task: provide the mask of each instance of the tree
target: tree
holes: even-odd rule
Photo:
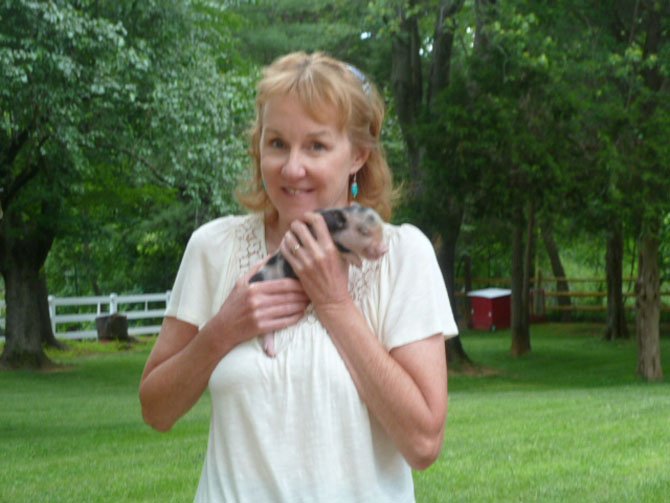
[[[390,79],[394,106],[407,150],[409,182],[407,189],[415,221],[441,243],[438,257],[448,289],[451,305],[455,307],[454,284],[457,257],[456,247],[464,213],[464,202],[457,190],[444,179],[456,179],[462,172],[444,170],[449,164],[450,154],[435,138],[444,138],[437,132],[442,118],[440,97],[447,92],[451,82],[451,69],[456,26],[456,17],[465,4],[464,0],[445,0],[437,2],[423,2],[411,0],[406,2],[380,1],[373,5],[377,18],[384,21],[381,33],[389,33],[391,46],[391,72]],[[448,341],[447,352],[450,363],[471,364],[463,347],[459,336]],[[430,35],[421,34],[433,27]],[[433,25],[426,25],[428,18]]]
[[[203,37],[196,35],[196,17],[187,2],[177,2],[167,6],[129,2],[57,2],[43,3],[19,1],[0,6],[0,16],[3,20],[0,68],[3,83],[0,98],[4,114],[0,131],[0,180],[5,189],[0,197],[5,215],[0,224],[0,270],[5,280],[7,308],[7,335],[1,362],[8,367],[37,367],[50,364],[42,350],[43,337],[49,330],[43,267],[55,238],[64,232],[64,217],[72,217],[73,202],[96,186],[97,175],[111,165],[122,166],[136,187],[153,180],[173,187],[193,200],[221,205],[231,200],[212,181],[215,177],[223,186],[238,164],[216,164],[222,159],[239,159],[235,145],[221,137],[232,123],[224,105],[235,101],[224,83]]]
[[[670,203],[667,198],[670,188],[670,151],[667,140],[670,130],[670,70],[663,62],[670,61],[670,4],[648,0],[636,3],[632,18],[641,30],[639,77],[640,84],[632,125],[637,136],[632,145],[635,156],[633,168],[633,179],[643,198],[644,207],[633,205],[633,213],[640,221],[638,243],[639,255],[636,305],[637,309],[636,330],[638,345],[638,375],[646,380],[663,380],[660,346],[660,269],[659,256],[661,223],[664,217],[670,210]],[[635,35],[633,24],[630,29],[632,39]]]
[[[492,134],[492,139],[480,144],[475,150],[481,158],[479,197],[476,206],[481,215],[498,219],[502,217],[509,222],[512,245],[512,336],[511,353],[518,357],[531,351],[530,328],[530,281],[533,276],[537,222],[549,218],[542,216],[550,213],[551,204],[564,185],[563,171],[569,163],[559,137],[569,129],[563,100],[555,90],[561,76],[560,55],[556,42],[544,31],[539,12],[544,6],[530,6],[522,2],[496,2],[483,0],[475,3],[476,29],[471,68],[469,76],[472,102],[477,108],[477,121]]]
[[[79,130],[98,112],[98,97],[101,86],[109,82],[116,59],[116,49],[123,41],[123,31],[112,23],[83,16],[74,6],[29,2],[16,2],[2,5],[0,16],[3,20],[2,75],[3,86],[0,96],[4,113],[0,141],[0,179],[3,187],[2,204],[5,215],[0,224],[0,270],[5,280],[7,308],[7,335],[1,362],[13,366],[41,366],[47,362],[41,347],[44,333],[49,333],[48,315],[36,292],[44,291],[42,267],[57,232],[58,216],[64,207],[62,196],[70,191],[70,180],[78,175],[77,167],[87,145]],[[75,92],[75,82],[81,82],[81,94]],[[123,85],[116,82],[116,92],[123,92]]]
[[[629,337],[628,327],[626,319],[623,295],[623,265],[624,245],[623,224],[616,218],[607,239],[606,248],[607,305],[607,325],[605,335],[605,340],[625,339]]]
[[[572,306],[571,300],[569,296],[569,284],[566,278],[566,273],[560,256],[559,249],[554,236],[554,227],[551,217],[543,219],[541,227],[541,232],[546,251],[549,258],[553,274],[556,279],[556,292],[563,294],[557,298],[559,307],[566,309],[561,314],[561,321],[571,321],[571,314],[570,310]]]
[[[574,110],[570,139],[576,165],[588,166],[589,170],[574,171],[566,200],[566,214],[582,215],[582,224],[577,232],[600,236],[605,244],[605,269],[607,280],[607,318],[605,338],[610,340],[628,337],[624,300],[622,291],[624,243],[627,230],[621,210],[626,198],[625,165],[617,148],[626,112],[617,83],[617,70],[612,64],[613,41],[611,37],[613,10],[611,4],[588,5],[576,2],[562,11],[555,9],[544,23],[551,26],[559,25],[557,33],[570,33],[579,30],[580,37],[562,37],[561,45],[566,56],[563,63],[565,69],[562,93],[570,98]]]
[[[609,74],[607,94],[612,126],[600,132],[612,176],[611,183],[617,214],[609,239],[609,255],[613,263],[621,255],[622,241],[620,234],[623,229],[630,229],[637,237],[637,247],[639,251],[636,306],[636,335],[639,347],[638,374],[645,380],[660,380],[663,376],[660,357],[660,278],[659,239],[663,220],[670,210],[670,203],[665,195],[670,189],[670,150],[667,145],[667,138],[670,133],[669,111],[670,73],[667,63],[670,58],[670,6],[666,2],[644,1],[627,2],[614,0],[605,4],[590,21],[602,33],[601,37],[609,51],[601,65]],[[620,266],[610,264],[608,259],[608,270],[614,266],[612,288],[619,288]],[[624,321],[610,319],[611,325],[622,325]]]

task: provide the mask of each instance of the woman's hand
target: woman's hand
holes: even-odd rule
[[[303,288],[313,304],[317,312],[329,306],[341,304],[349,301],[350,297],[348,289],[348,264],[343,260],[334,243],[322,216],[318,213],[308,212],[303,216],[303,221],[297,220],[291,223],[290,229],[285,235],[280,245],[280,250],[293,268],[299,278]],[[314,231],[314,236],[308,226]]]
[[[306,308],[310,301],[299,281],[289,278],[259,282],[248,283],[252,276],[261,269],[267,259],[256,266],[246,275],[237,281],[235,286],[214,318],[221,324],[226,337],[236,345],[258,336],[280,330],[298,322],[304,314]]]

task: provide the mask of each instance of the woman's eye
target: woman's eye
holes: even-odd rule
[[[279,149],[284,148],[284,142],[280,139],[275,138],[270,140],[269,145],[273,148],[277,148]]]
[[[318,142],[316,142],[312,144],[312,150],[317,151],[321,151],[326,150],[326,146],[322,143]]]

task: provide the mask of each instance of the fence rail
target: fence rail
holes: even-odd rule
[[[545,312],[557,311],[588,312],[605,312],[607,308],[606,278],[577,278],[563,277],[559,278],[543,276],[531,278],[531,297],[534,291],[541,291],[540,299],[543,306],[530,306]],[[510,288],[511,278],[471,278],[470,282],[476,289],[490,286]],[[635,309],[635,298],[634,285],[637,278],[626,276],[623,280],[628,289],[622,292],[626,309],[631,310]],[[662,312],[670,312],[670,293],[665,282],[660,292]],[[580,290],[572,289],[568,291],[556,291],[556,283],[562,281]],[[570,298],[570,305],[559,305],[558,298]],[[462,289],[455,294],[458,298],[465,297],[466,293]],[[456,278],[456,284],[461,286],[465,283],[463,278]]]
[[[58,339],[96,339],[95,319],[99,316],[116,313],[123,313],[129,321],[129,335],[142,335],[158,333],[170,295],[170,291],[162,293],[81,297],[61,297],[49,296],[49,312],[53,331]],[[561,278],[545,277],[533,280],[542,291],[541,300],[543,304],[540,308],[543,313],[551,311],[595,312],[606,310],[606,278]],[[510,286],[511,278],[472,278],[470,282],[478,287],[491,286]],[[571,284],[590,283],[597,286],[581,291],[572,290],[568,292],[557,291],[553,288],[560,279]],[[6,302],[0,299],[0,341],[4,340],[6,311]],[[569,306],[558,305],[558,297],[569,297],[572,302]],[[635,297],[635,293],[630,290],[622,293],[625,300]],[[660,293],[662,300],[670,296],[670,291],[663,289]],[[670,312],[670,305],[666,302],[662,302],[662,312]],[[455,293],[458,298],[465,297],[465,292],[460,290]],[[634,309],[634,303],[626,303],[626,309]],[[623,278],[630,285],[636,278]],[[462,285],[464,279],[456,277],[456,283]],[[155,323],[145,324],[153,319]]]
[[[62,297],[48,296],[48,302],[51,325],[56,338],[68,340],[77,339],[97,339],[97,331],[95,327],[95,320],[100,316],[121,313],[127,317],[129,324],[128,335],[138,335],[157,334],[160,329],[160,324],[170,297],[170,291],[162,293],[120,295],[114,294],[107,296],[75,297]],[[0,340],[4,340],[6,305],[4,301],[0,300]],[[146,324],[147,320],[155,323]]]

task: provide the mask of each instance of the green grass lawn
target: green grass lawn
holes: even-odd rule
[[[510,332],[466,332],[462,340],[470,356],[484,368],[480,375],[454,375],[450,377],[450,409],[443,452],[437,463],[425,472],[415,474],[417,502],[465,501],[540,502],[548,501],[659,502],[670,499],[670,384],[644,384],[635,378],[636,352],[635,342],[604,343],[599,338],[602,328],[595,325],[533,325],[533,354],[521,359],[509,358]],[[155,433],[142,423],[136,388],[151,343],[146,340],[128,352],[90,343],[77,345],[74,351],[51,356],[67,366],[61,371],[46,373],[0,373],[0,502],[191,501],[195,492],[207,440],[209,401],[206,396],[169,434]],[[670,338],[662,339],[665,373],[670,374]]]

